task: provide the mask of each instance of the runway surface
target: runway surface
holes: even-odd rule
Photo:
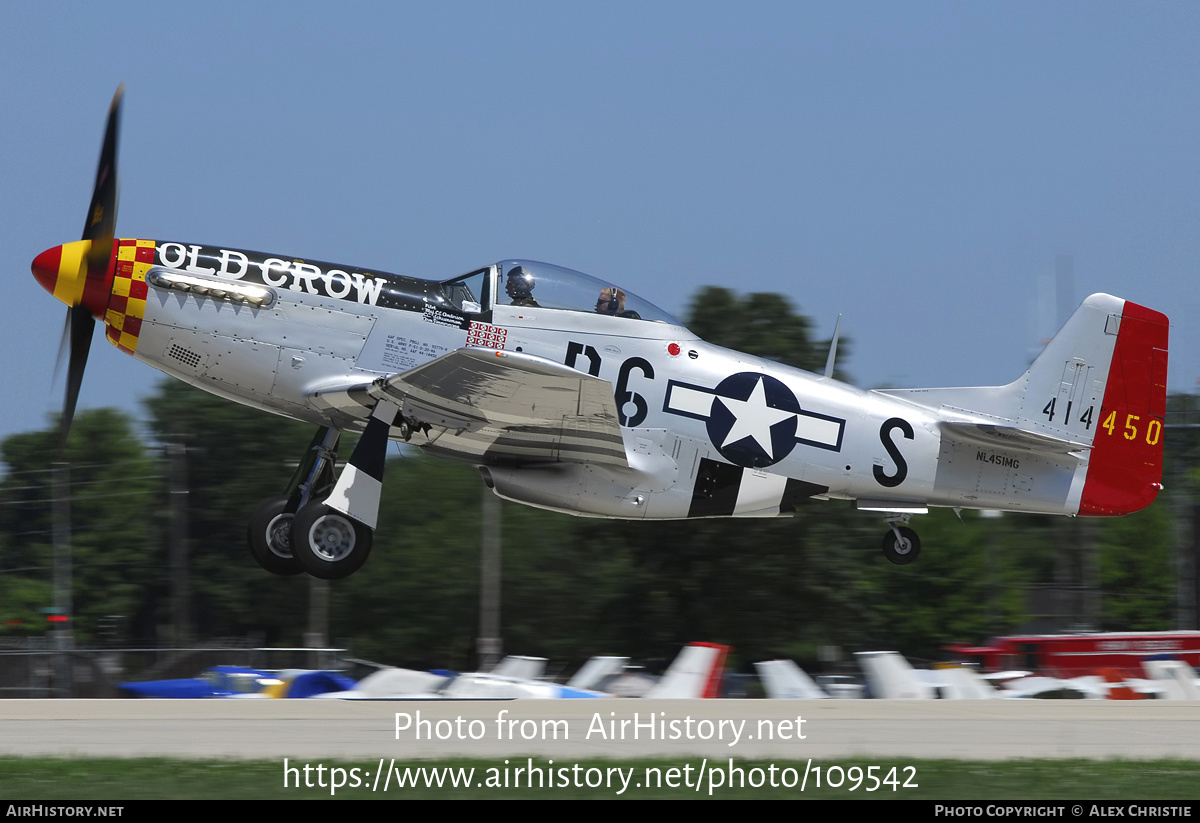
[[[1200,760],[1200,702],[1041,700],[1012,701],[754,700],[681,700],[374,701],[217,699],[213,700],[0,700],[0,754],[26,756],[343,759],[543,756],[579,759],[679,756],[785,759],[868,757],[994,760],[1022,758],[1176,758]]]

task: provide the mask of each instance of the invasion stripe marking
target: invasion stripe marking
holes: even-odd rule
[[[734,510],[735,514],[753,511],[762,510],[762,500],[769,499],[773,496],[777,499],[781,499],[788,479],[784,476],[771,474],[757,470],[746,470],[742,476],[740,485],[737,491],[737,498]]]
[[[701,457],[687,517],[721,517],[769,513],[774,508],[780,515],[794,512],[798,500],[826,493],[829,487],[716,461]]]

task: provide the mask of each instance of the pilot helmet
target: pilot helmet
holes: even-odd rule
[[[522,267],[518,265],[509,271],[507,275],[506,292],[512,299],[529,298],[535,284],[535,277]]]

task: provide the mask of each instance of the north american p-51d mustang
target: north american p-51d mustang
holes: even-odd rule
[[[83,238],[38,254],[31,267],[40,284],[69,306],[70,358],[62,427],[70,427],[95,319],[117,348],[181,380],[241,403],[315,424],[317,435],[284,495],[264,502],[250,521],[249,540],[254,558],[268,571],[339,579],[357,570],[368,556],[377,516],[388,440],[402,439],[436,455],[476,465],[488,486],[505,499],[575,515],[631,519],[785,516],[802,498],[844,499],[887,520],[882,551],[896,564],[914,561],[921,546],[907,519],[934,506],[1093,516],[1124,515],[1149,505],[1160,489],[1169,321],[1160,313],[1103,293],[1088,297],[1023,376],[1005,386],[869,392],[832,380],[832,356],[823,376],[704,343],[665,312],[612,282],[544,263],[508,259],[447,280],[426,280],[355,267],[195,243],[115,237],[118,94],[113,103]],[[334,478],[335,447],[342,430],[363,431],[346,467]]]

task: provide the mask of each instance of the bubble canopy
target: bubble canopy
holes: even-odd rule
[[[499,277],[496,288],[496,304],[518,307],[535,307],[604,314],[625,319],[663,323],[682,327],[682,323],[671,315],[651,303],[613,282],[556,265],[530,260],[506,260],[497,264]]]

